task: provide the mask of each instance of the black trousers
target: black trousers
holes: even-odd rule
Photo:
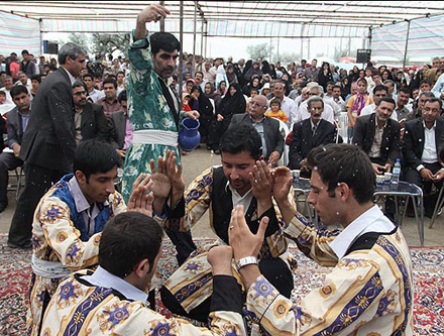
[[[31,237],[34,212],[42,196],[48,191],[52,184],[60,180],[61,177],[67,173],[63,171],[50,169],[30,164],[25,164],[24,168],[26,181],[25,182],[25,186],[19,198],[9,231],[8,242],[18,246],[26,246],[30,241]]]
[[[270,259],[262,259],[259,263],[259,268],[261,272],[274,287],[285,297],[290,298],[294,285],[293,277],[291,272],[284,261],[279,258],[272,258]],[[194,309],[187,313],[173,295],[167,288],[163,287],[161,289],[161,296],[164,304],[172,313],[190,318],[202,322],[207,322],[209,317],[211,302],[211,296]]]
[[[19,158],[15,157],[13,153],[6,153],[4,152],[0,154],[0,202],[8,202],[7,195],[7,189],[9,177],[9,171],[17,168],[18,167],[23,165],[23,161]]]
[[[433,212],[435,205],[437,199],[431,195],[432,184],[435,184],[438,189],[441,187],[443,182],[436,183],[425,181],[422,178],[419,172],[415,169],[408,167],[405,171],[404,175],[405,181],[415,184],[423,189],[424,197],[424,209],[426,213],[430,214]],[[433,164],[423,163],[424,167],[430,170],[434,175],[441,169],[441,165],[438,162]]]

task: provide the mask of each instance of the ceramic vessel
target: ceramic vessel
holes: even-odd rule
[[[179,132],[179,144],[182,150],[189,152],[196,148],[200,143],[201,138],[200,134],[198,130],[200,125],[200,122],[191,118],[186,118],[182,120],[181,125],[182,126]]]

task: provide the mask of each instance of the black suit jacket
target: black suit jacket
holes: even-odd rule
[[[18,112],[18,108],[16,106],[14,109],[7,113],[7,130],[8,138],[7,142],[9,147],[11,147],[14,143],[18,143],[19,145],[22,143],[23,133],[23,127],[21,117]]]
[[[380,160],[386,164],[389,163],[392,165],[395,163],[396,159],[400,157],[400,150],[399,146],[400,142],[400,124],[396,121],[392,119],[389,119],[385,128],[384,128],[380,150]],[[353,132],[353,143],[361,148],[365,153],[369,154],[373,143],[376,127],[376,113],[375,113],[357,118]]]
[[[267,152],[264,159],[268,159],[271,152],[275,151],[279,152],[280,156],[281,156],[284,149],[284,141],[283,136],[280,131],[280,125],[279,121],[273,118],[268,117],[264,117],[265,119],[263,122],[265,142],[266,144]],[[251,119],[248,113],[242,114],[233,114],[229,127],[232,127],[234,125],[243,123],[247,124],[252,125]]]
[[[103,106],[98,105],[94,104],[88,102],[84,107],[84,108],[81,120],[81,129],[82,141],[95,138],[95,139],[103,141],[109,141],[110,135],[110,127],[108,122],[104,114],[103,110]]]
[[[289,159],[289,169],[299,169],[301,161],[306,158],[310,150],[320,145],[324,145],[330,143],[334,143],[335,139],[336,129],[333,124],[323,119],[321,119],[314,135],[311,126],[311,118],[309,118],[294,124],[292,138],[290,146]]]
[[[58,170],[68,172],[72,171],[72,166],[76,144],[74,134],[74,118],[73,101],[71,83],[67,72],[61,67],[46,78],[41,84],[33,101],[31,115],[26,132],[23,137],[20,154],[20,158],[27,163],[53,170]]]
[[[421,160],[424,149],[425,141],[425,134],[422,117],[406,122],[403,138],[403,148],[402,148],[404,160],[403,167],[410,167],[415,170],[422,163]],[[438,158],[440,152],[444,145],[444,121],[440,118],[436,118],[435,141]]]
[[[122,149],[124,145],[125,138],[126,132],[126,119],[125,115],[123,111],[118,111],[113,113],[112,113],[110,117],[112,130],[111,141],[115,149]]]

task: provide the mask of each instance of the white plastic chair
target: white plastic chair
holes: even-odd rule
[[[348,143],[348,119],[347,112],[341,112],[341,113],[338,119],[338,133],[343,139],[344,143]]]
[[[285,122],[280,121],[282,120],[276,119],[279,121],[280,125],[279,129],[283,137],[284,141],[284,150],[278,162],[278,166],[287,166],[289,162],[289,146],[285,144],[285,141],[289,133],[289,129]]]

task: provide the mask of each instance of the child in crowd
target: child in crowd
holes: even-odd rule
[[[287,117],[284,111],[282,110],[281,109],[281,104],[279,100],[275,98],[270,101],[270,110],[268,110],[265,114],[265,116],[275,118],[280,120],[285,123],[287,122]]]
[[[189,101],[191,97],[189,93],[184,93],[182,97],[182,110],[188,112],[192,110],[190,106],[189,105]]]

